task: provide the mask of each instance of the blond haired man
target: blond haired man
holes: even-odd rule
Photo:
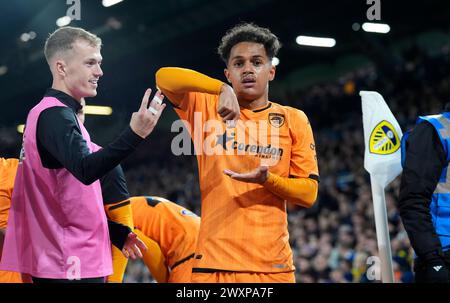
[[[147,110],[151,89],[146,90],[139,110],[133,114],[129,125],[115,141],[96,152],[87,131],[75,115],[81,107],[82,98],[96,96],[99,78],[103,75],[100,38],[80,28],[64,27],[51,34],[45,43],[45,55],[53,77],[52,87],[48,89],[44,97],[28,114],[21,155],[14,187],[11,210],[0,269],[30,274],[35,282],[104,282],[104,277],[112,273],[111,252],[108,228],[116,226],[108,224],[103,208],[99,179],[134,151],[137,147],[153,130],[165,105],[152,100],[151,111]],[[138,247],[146,248],[128,228],[110,229],[114,244],[132,256],[141,254]]]

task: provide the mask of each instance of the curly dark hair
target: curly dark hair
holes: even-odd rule
[[[256,24],[250,23],[241,23],[232,28],[222,37],[220,45],[218,48],[218,53],[221,57],[223,61],[227,64],[230,54],[232,47],[241,42],[253,42],[263,44],[270,60],[275,56],[276,56],[281,46],[277,36],[272,33],[269,29],[257,26]]]

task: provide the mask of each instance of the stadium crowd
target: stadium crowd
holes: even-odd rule
[[[313,208],[305,209],[292,205],[288,205],[290,240],[293,249],[297,283],[322,282],[326,283],[371,282],[365,273],[371,264],[367,262],[370,256],[377,256],[377,244],[369,176],[363,167],[364,147],[359,90],[375,90],[382,94],[404,131],[413,126],[417,116],[440,112],[445,102],[449,101],[450,91],[450,45],[445,45],[438,55],[429,55],[418,47],[413,47],[404,52],[389,69],[369,65],[352,72],[333,82],[319,84],[297,92],[273,97],[282,104],[290,105],[302,110],[308,115],[314,131],[319,161],[320,183],[318,200]],[[174,156],[170,149],[171,137],[166,134],[158,137],[159,150],[152,150],[152,161],[148,160],[149,148],[142,148],[129,160],[123,164],[130,193],[135,196],[140,195],[161,196],[176,202],[200,215],[200,197],[195,156]],[[411,266],[413,254],[396,206],[400,181],[398,177],[386,190],[386,199],[395,276],[396,282],[413,282],[413,277]],[[129,261],[124,282],[150,282],[154,281],[141,261]],[[11,129],[2,128],[0,132],[0,150],[3,155],[19,156],[14,151],[19,149],[20,142],[16,141]]]

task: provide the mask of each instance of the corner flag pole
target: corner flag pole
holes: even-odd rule
[[[394,279],[391,248],[387,216],[384,187],[380,186],[375,179],[371,177],[371,184],[373,201],[375,222],[376,231],[379,254],[380,259],[381,263],[381,269],[382,282],[387,283],[393,283]]]
[[[397,121],[387,105],[384,99],[379,93],[372,91],[361,91],[360,95],[362,99],[362,111],[365,147],[364,167],[370,175],[377,239],[381,267],[380,269],[383,283],[393,283],[394,279],[391,248],[388,225],[385,197],[385,187],[395,179],[402,172],[401,161],[401,145],[402,131]]]

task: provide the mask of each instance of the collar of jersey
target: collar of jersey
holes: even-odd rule
[[[241,111],[247,111],[255,113],[258,113],[264,111],[268,109],[272,106],[272,104],[269,100],[268,104],[260,108],[254,109],[252,110],[244,108],[241,108]]]

